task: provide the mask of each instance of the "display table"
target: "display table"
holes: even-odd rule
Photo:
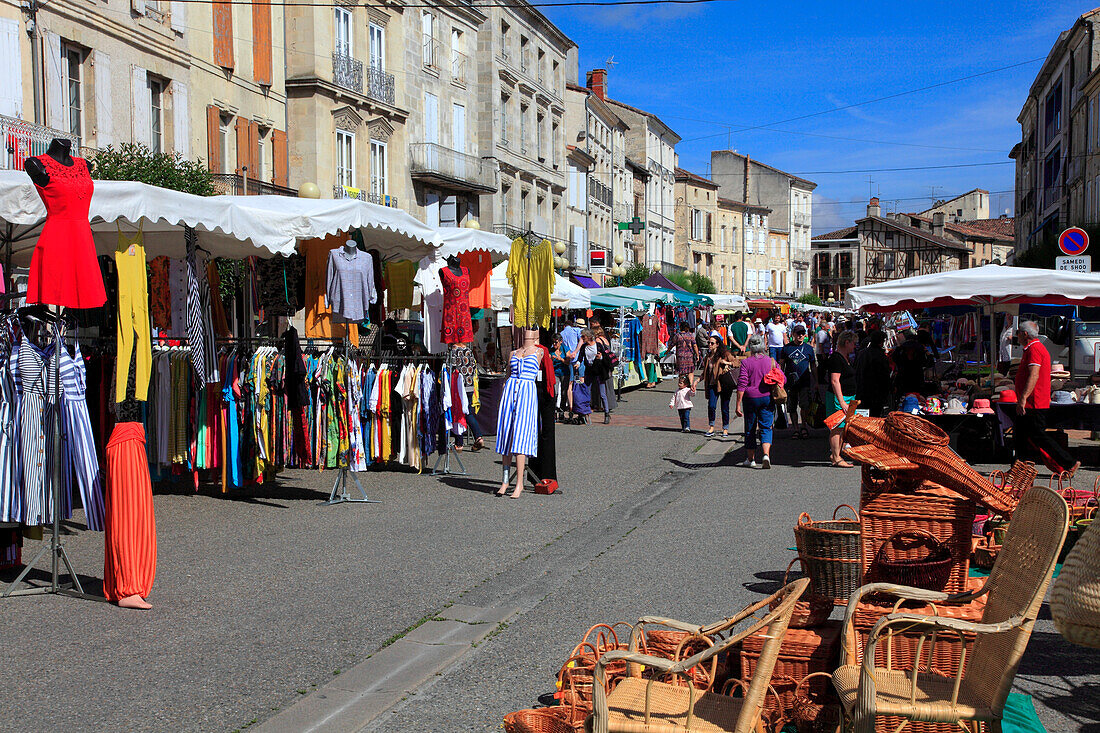
[[[1100,431],[1100,405],[1085,403],[1076,403],[1072,404],[1052,404],[1047,411],[1047,428],[1060,430],[1075,429],[1079,430]],[[1005,437],[1006,432],[1013,427],[1016,415],[1016,403],[994,403],[994,409],[999,422],[997,437],[1001,445],[1011,448]]]
[[[998,429],[997,415],[991,414],[977,414],[973,413],[953,414],[942,413],[940,414],[921,414],[923,418],[943,429],[948,435],[951,441],[951,447],[964,458],[971,462],[985,463],[994,452],[1004,448],[1003,431]]]

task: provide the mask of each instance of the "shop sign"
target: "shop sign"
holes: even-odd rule
[[[606,262],[607,252],[603,250],[594,249],[589,251],[589,272],[602,272],[606,267]]]
[[[1088,273],[1092,271],[1091,264],[1091,255],[1082,255],[1080,256],[1060,256],[1056,257],[1056,270],[1073,272]]]

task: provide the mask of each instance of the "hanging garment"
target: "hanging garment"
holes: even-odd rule
[[[553,366],[549,351],[544,346],[540,346],[542,378],[536,382],[539,417],[537,455],[531,458],[529,466],[538,479],[550,479],[557,480],[555,430],[555,401],[554,396],[556,384]]]
[[[326,306],[346,321],[359,322],[368,318],[368,306],[379,299],[375,286],[373,260],[370,254],[356,248],[349,252],[347,247],[340,247],[329,251],[326,284]]]
[[[13,362],[13,374],[18,393],[17,417],[23,505],[21,522],[30,525],[51,524],[53,517],[53,483],[57,476],[53,468],[55,457],[53,446],[57,427],[56,405],[54,401],[55,383],[53,379],[51,359],[55,345],[51,344],[44,352],[24,337],[19,343]],[[71,518],[70,473],[64,465],[61,474],[61,519]]]
[[[517,237],[512,243],[509,260],[506,272],[508,281],[512,288],[514,314],[512,322],[516,325],[538,325],[545,329],[550,329],[551,297],[554,287],[553,250],[550,240],[544,239],[538,244],[529,248],[523,237]]]
[[[497,454],[522,454],[536,457],[538,450],[537,436],[538,430],[538,407],[536,391],[536,380],[541,360],[537,353],[520,358],[514,354],[510,358],[509,375],[504,387],[498,416],[496,450]]]
[[[14,353],[4,347],[0,352],[0,522],[22,522],[22,508],[23,504],[22,483],[18,460],[18,433],[16,424],[17,404],[16,386],[13,380],[11,365]]]
[[[197,258],[197,235],[193,229],[189,228],[185,231],[187,274],[188,281],[187,302],[187,335],[194,367],[199,380],[198,384],[203,385],[218,381],[217,368],[212,325],[210,321],[210,300],[208,286],[205,275],[205,267],[201,267]]]
[[[148,597],[154,581],[156,569],[156,530],[150,476],[146,458],[144,430],[140,423],[124,422],[116,424],[106,448],[107,462],[107,480],[104,573],[103,593],[107,599],[115,602],[133,595]]]
[[[46,186],[35,186],[46,208],[47,217],[32,256],[26,299],[27,304],[46,304],[77,308],[98,308],[106,302],[106,295],[89,222],[89,210],[93,189],[93,183],[85,159],[74,157],[72,166],[62,165],[46,153],[34,159],[43,166],[50,179]]]
[[[430,266],[419,269],[413,281],[421,287],[422,297],[421,315],[423,323],[424,348],[430,353],[440,353],[446,347],[441,338],[442,331],[444,298],[442,282],[439,278],[439,266]]]
[[[468,270],[464,267],[460,267],[460,273],[456,275],[450,267],[443,267],[440,271],[443,288],[443,311],[441,339],[445,344],[468,343],[473,342],[473,329],[470,315],[469,294],[470,279]]]
[[[172,388],[170,355],[166,352],[155,356],[155,401],[157,405],[156,418],[156,436],[155,440],[156,452],[156,461],[158,466],[169,466],[170,437],[171,399]]]
[[[62,398],[63,408],[62,414],[64,431],[63,467],[73,467],[85,512],[88,530],[102,531],[104,527],[104,497],[97,454],[86,397],[86,373],[84,360],[77,344],[72,357],[65,348],[61,350],[59,367],[63,390]]]
[[[206,265],[206,274],[210,296],[212,324],[216,335],[220,338],[230,338],[232,334],[229,327],[227,314],[221,295],[220,275],[216,264],[213,260],[209,260]]]
[[[330,250],[343,246],[347,236],[333,235],[322,239],[309,240],[299,243],[299,249],[305,254],[305,289],[306,307],[304,336],[315,338],[339,338],[347,336],[353,345],[358,346],[358,327],[353,323],[333,323],[333,314],[327,303],[327,269]]]
[[[127,379],[133,352],[136,365],[134,399],[147,402],[152,363],[149,309],[147,286],[146,258],[143,242],[143,232],[141,228],[134,237],[128,237],[119,230],[115,257],[119,286],[117,331],[116,392],[116,402],[123,402],[126,398]]]
[[[305,258],[298,253],[286,257],[276,256],[267,260],[261,260],[256,264],[259,283],[259,300],[267,317],[276,316],[291,317],[305,306]]]
[[[385,263],[386,282],[388,290],[387,310],[407,309],[412,307],[413,295],[413,279],[415,272],[415,264],[410,260],[396,260]]]
[[[170,283],[170,262],[168,257],[163,255],[155,258],[149,262],[150,275],[149,280],[150,311],[153,325],[161,332],[167,334],[172,328],[172,303]]]
[[[459,258],[462,266],[468,269],[470,280],[470,287],[469,304],[471,309],[486,309],[491,308],[491,297],[490,282],[491,272],[493,268],[491,254],[486,251],[480,250],[460,254]]]
[[[188,266],[185,259],[170,259],[169,264],[169,289],[171,304],[171,323],[170,336],[177,338],[188,338],[187,322],[189,289],[188,284]]]

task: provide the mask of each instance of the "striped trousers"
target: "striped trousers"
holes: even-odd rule
[[[117,601],[136,594],[144,598],[150,593],[156,570],[156,533],[150,475],[145,448],[145,432],[141,423],[125,422],[116,424],[106,448],[107,474],[104,575],[104,594],[109,601]]]

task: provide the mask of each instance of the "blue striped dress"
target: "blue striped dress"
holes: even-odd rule
[[[59,366],[63,389],[63,412],[64,432],[63,469],[67,472],[69,464],[73,467],[86,515],[88,530],[103,531],[105,515],[105,499],[98,460],[86,397],[86,371],[79,345],[75,346],[75,355],[70,356],[67,349],[62,348]]]
[[[505,384],[498,414],[496,450],[497,454],[523,454],[529,456],[537,456],[538,438],[538,403],[535,384],[541,361],[539,353],[520,358],[514,354],[510,358],[509,376]]]

